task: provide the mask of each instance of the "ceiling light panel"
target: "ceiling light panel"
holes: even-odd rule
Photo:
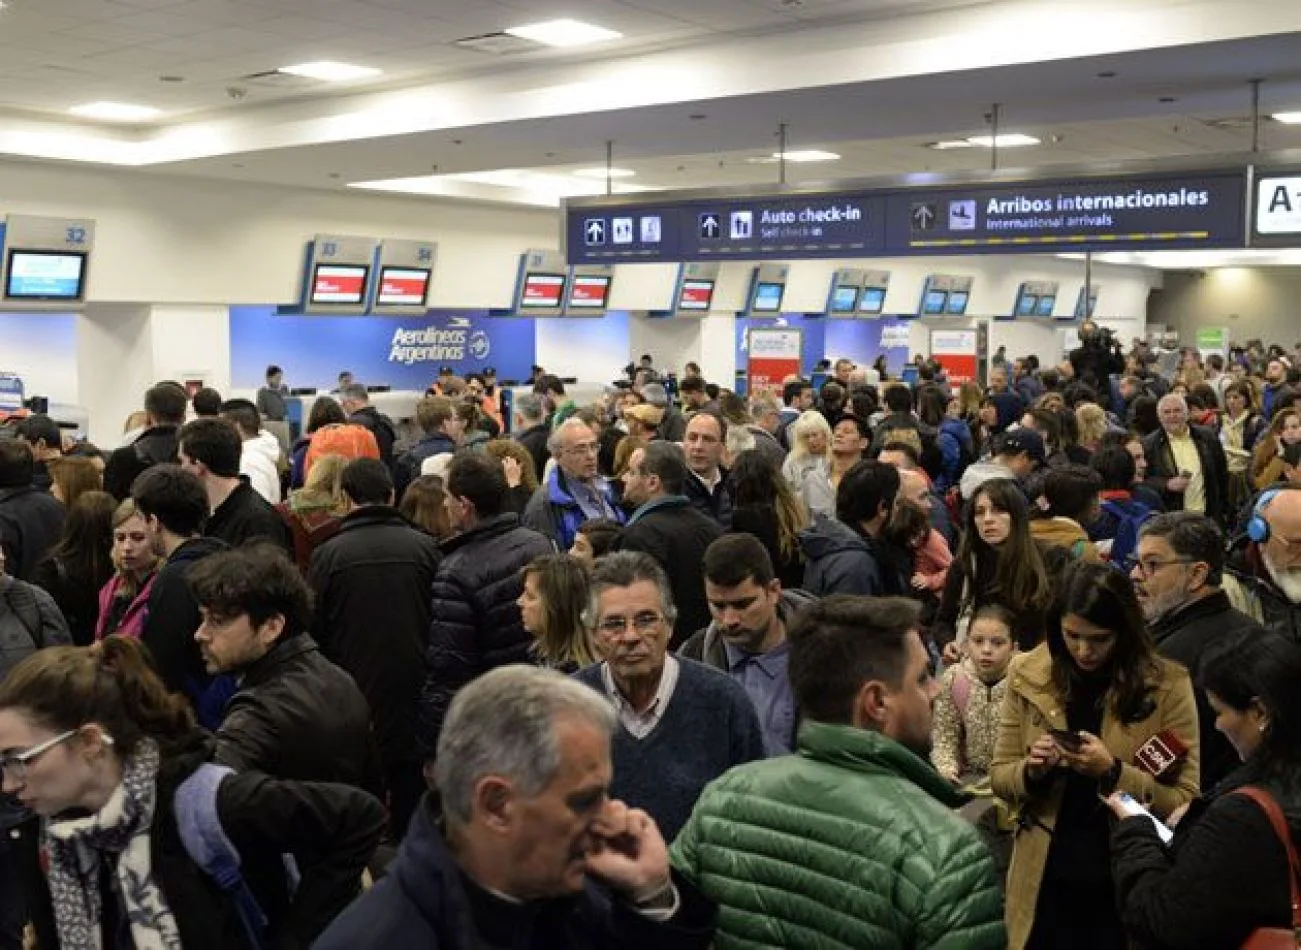
[[[1277,122],[1290,125],[1301,124],[1301,111],[1290,111],[1288,112],[1273,113],[1271,117]]]
[[[1041,144],[1039,139],[1028,135],[1017,133],[1010,133],[997,135],[997,147],[1002,148],[1027,147]],[[980,136],[971,136],[967,140],[972,146],[991,148],[995,145],[995,137],[984,135]]]
[[[162,114],[161,110],[151,106],[107,101],[97,101],[72,107],[67,111],[76,117],[102,121],[123,122],[146,122],[154,119]]]
[[[383,71],[377,68],[332,61],[316,61],[291,66],[281,67],[275,71],[284,74],[326,82],[346,82],[370,78],[380,75]]]
[[[512,28],[507,28],[504,32],[517,37],[553,47],[574,47],[623,38],[621,33],[588,23],[571,19],[558,19]]]
[[[834,161],[840,160],[841,156],[833,152],[821,150],[789,150],[783,153],[777,151],[771,155],[774,160],[783,160],[793,163],[808,163]]]
[[[636,176],[635,170],[621,168],[611,168],[596,167],[575,170],[571,174],[583,178],[602,180],[609,178],[628,178]]]

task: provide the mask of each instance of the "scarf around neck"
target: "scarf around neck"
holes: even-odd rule
[[[182,950],[179,930],[151,868],[150,830],[155,809],[160,755],[156,742],[146,738],[124,763],[122,781],[99,812],[83,817],[46,822],[43,839],[49,856],[48,879],[61,950],[103,950],[101,868],[106,857],[110,859],[110,875],[136,950]]]

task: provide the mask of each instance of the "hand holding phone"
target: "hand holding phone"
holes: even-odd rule
[[[1105,798],[1100,797],[1111,809],[1116,816],[1122,820],[1129,817],[1145,817],[1151,822],[1163,844],[1169,844],[1173,839],[1175,833],[1128,793],[1123,791],[1118,791]]]
[[[1058,746],[1066,752],[1077,753],[1083,748],[1083,740],[1080,734],[1075,731],[1050,728],[1049,734]]]

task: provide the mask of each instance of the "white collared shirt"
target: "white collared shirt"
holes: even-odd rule
[[[644,712],[635,711],[618,689],[607,662],[601,664],[602,679],[607,693],[614,706],[621,725],[637,740],[645,739],[659,724],[673,695],[679,675],[679,663],[671,654],[666,656],[658,690],[652,702]]]

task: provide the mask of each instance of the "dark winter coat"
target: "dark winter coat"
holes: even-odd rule
[[[182,692],[196,700],[211,681],[193,636],[202,622],[197,601],[190,589],[186,578],[193,565],[204,557],[228,549],[223,542],[215,538],[195,538],[185,542],[175,550],[160,568],[155,578],[149,598],[148,614],[140,640],[149,650],[158,673],[171,691]]]
[[[65,621],[54,601],[47,592],[36,586],[0,573],[0,681],[4,680],[11,669],[36,650],[49,646],[70,645],[71,639]]]
[[[1229,515],[1227,492],[1228,483],[1227,462],[1222,445],[1211,430],[1191,424],[1189,430],[1199,456],[1205,488],[1206,514],[1220,524],[1224,526]],[[1167,482],[1179,474],[1170,445],[1169,436],[1162,427],[1142,440],[1148,464],[1145,484],[1161,493],[1165,511],[1183,511],[1184,494],[1166,491]]]
[[[904,594],[906,580],[901,573],[901,564],[885,544],[861,534],[836,519],[818,517],[811,527],[800,533],[800,542],[807,561],[803,589],[818,597],[834,594],[853,594],[873,596]]]
[[[0,549],[4,550],[4,572],[26,581],[33,580],[37,566],[59,540],[66,512],[64,506],[49,493],[40,491],[32,486],[0,489]]]
[[[179,427],[170,425],[151,427],[142,433],[131,443],[118,448],[111,453],[104,470],[104,489],[120,501],[130,497],[132,484],[137,476],[154,465],[177,462],[178,437]]]
[[[457,446],[451,438],[442,433],[435,433],[422,439],[397,458],[393,467],[395,498],[400,501],[410,483],[420,476],[423,461],[438,455],[455,453]]]
[[[720,467],[718,480],[712,489],[707,488],[703,481],[693,473],[688,472],[683,487],[683,493],[695,508],[725,529],[731,525],[733,507],[732,494],[728,471]]]
[[[365,506],[344,517],[340,532],[315,552],[308,577],[316,598],[314,632],[323,653],[350,674],[369,703],[381,756],[386,763],[411,760],[416,754],[416,710],[425,677],[425,659],[432,618],[432,587],[442,555],[437,540],[412,526],[395,509],[385,506]]]
[[[498,666],[530,661],[531,636],[524,628],[516,601],[523,589],[521,570],[537,557],[554,552],[548,538],[520,524],[518,515],[507,513],[493,517],[443,544],[444,559],[436,571],[432,589],[432,616],[426,666],[427,674],[421,694],[417,740],[426,751],[433,752],[448,708],[457,691],[476,677]]]
[[[295,553],[291,532],[275,508],[253,489],[242,476],[240,484],[210,516],[204,532],[207,537],[219,539],[232,548],[257,540],[268,541],[281,547],[290,559],[294,559]]]
[[[547,445],[550,433],[549,428],[544,422],[524,430],[515,435],[515,441],[525,448],[533,458],[538,482],[543,480],[547,461],[550,457],[550,452]]]
[[[338,782],[371,790],[379,788],[369,709],[351,676],[323,656],[314,640],[306,632],[279,640],[265,656],[239,673],[239,687],[226,706],[224,718],[216,736],[217,745],[214,760],[238,771],[258,771],[288,780]]]
[[[677,613],[670,648],[675,649],[696,631],[709,623],[711,618],[705,597],[702,570],[704,554],[709,545],[724,533],[717,523],[700,512],[684,496],[663,496],[642,506],[633,516],[614,545],[615,550],[640,551],[652,556],[667,573]]]
[[[445,842],[438,800],[430,794],[419,808],[397,858],[386,877],[347,910],[314,945],[314,950],[477,950],[491,946],[508,946],[531,950],[706,950],[713,935],[714,907],[689,884],[674,874],[682,907],[672,920],[660,925],[639,914],[590,879],[579,895],[514,905],[492,897],[469,882]],[[488,944],[485,928],[498,937]]]
[[[360,409],[348,418],[349,423],[360,425],[372,432],[376,439],[381,461],[392,471],[394,464],[393,448],[397,437],[395,427],[391,419],[372,406],[368,405]]]
[[[1263,562],[1258,544],[1247,542],[1231,554],[1226,571],[1240,584],[1247,603],[1237,605],[1268,629],[1286,636],[1295,643],[1301,644],[1301,604],[1293,604],[1272,579]]]

